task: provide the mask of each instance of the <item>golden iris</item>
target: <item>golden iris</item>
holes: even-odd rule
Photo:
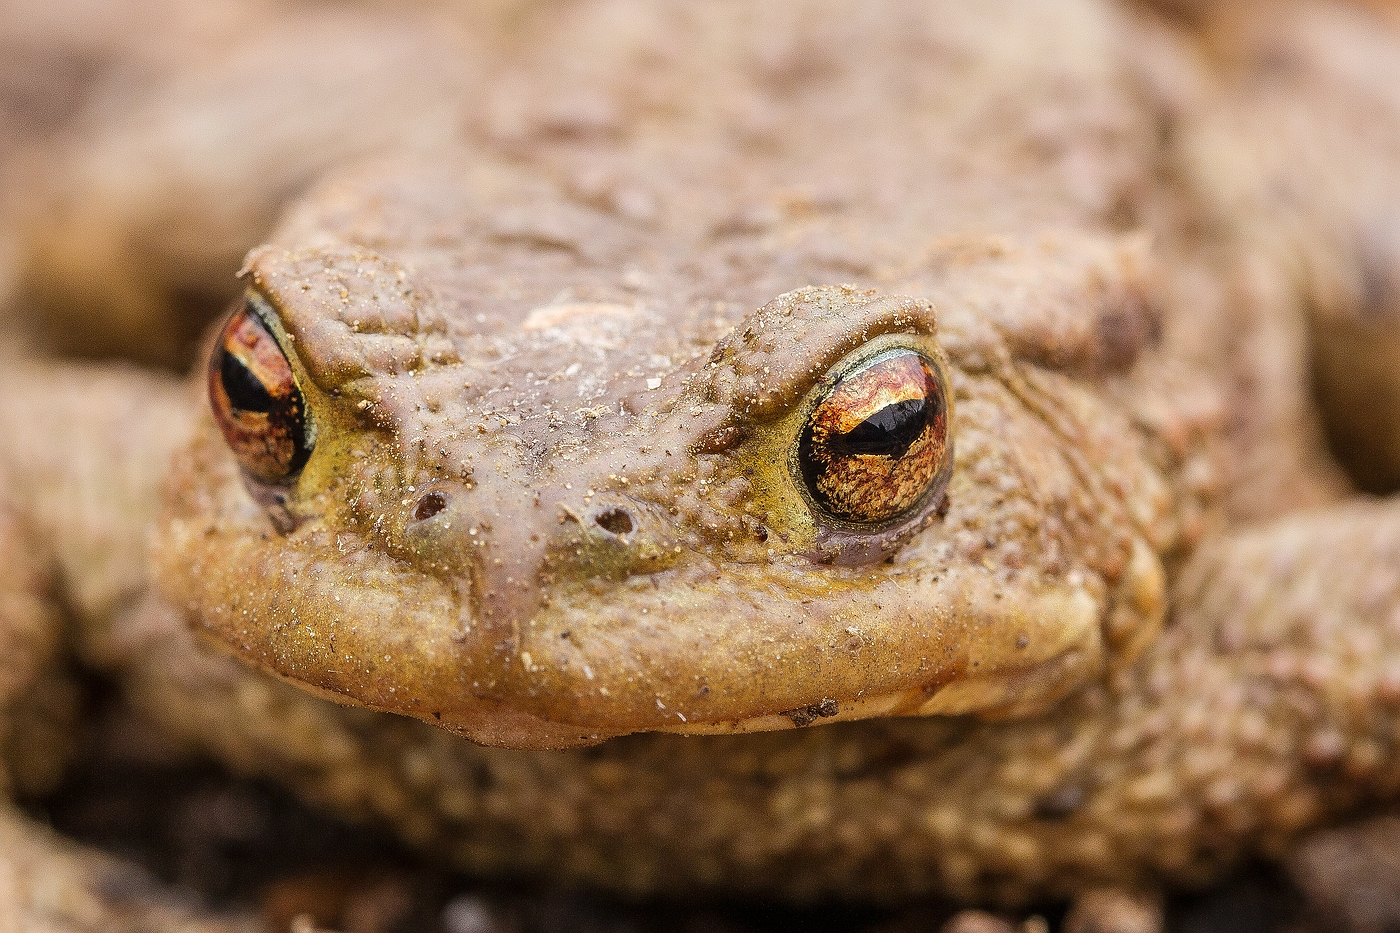
[[[883,524],[926,503],[931,490],[948,473],[947,399],[938,368],[927,357],[910,349],[896,349],[877,355],[836,380],[810,413],[799,442],[798,466],[812,498],[836,519],[859,524]]]
[[[251,291],[239,308],[234,311],[216,343],[208,368],[208,389],[215,420],[242,467],[259,480],[272,483],[285,481],[301,470],[312,452],[304,401],[290,364],[262,315],[272,313],[265,301]]]

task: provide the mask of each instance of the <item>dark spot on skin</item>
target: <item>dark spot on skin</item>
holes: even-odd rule
[[[422,496],[418,502],[413,514],[414,519],[418,521],[424,521],[442,512],[448,506],[448,500],[446,495],[440,492],[435,491]]]
[[[796,727],[805,727],[820,718],[828,718],[836,715],[839,711],[839,704],[834,699],[826,698],[816,704],[787,711],[782,714],[788,717]]]
[[[1063,820],[1074,814],[1086,801],[1086,793],[1079,784],[1065,784],[1035,802],[1035,814],[1038,819],[1049,821]]]
[[[604,530],[611,534],[621,536],[634,531],[634,523],[628,512],[620,508],[613,508],[601,513],[595,517],[595,523]]]
[[[1161,335],[1161,316],[1159,310],[1139,300],[1106,310],[1098,319],[1096,328],[1098,348],[1098,365],[1111,371],[1122,371],[1130,367],[1144,347],[1158,343]]]
[[[951,500],[949,494],[945,491],[940,498],[938,503],[933,513],[940,519],[945,519],[950,510],[951,506]]]

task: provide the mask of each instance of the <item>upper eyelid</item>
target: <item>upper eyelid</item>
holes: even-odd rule
[[[884,296],[842,287],[805,288],[782,296],[750,315],[743,324],[717,345],[701,375],[701,387],[710,399],[728,408],[731,421],[761,422],[780,418],[793,410],[845,358],[878,338],[893,334],[907,334],[914,339],[933,337],[936,327],[934,308],[928,302],[902,296]]]

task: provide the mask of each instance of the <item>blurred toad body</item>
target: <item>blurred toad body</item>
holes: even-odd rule
[[[240,770],[276,777],[339,811],[389,822],[413,843],[474,871],[541,874],[636,893],[761,893],[796,899],[949,897],[1005,903],[1208,880],[1252,852],[1282,853],[1306,830],[1391,795],[1400,775],[1400,512],[1391,500],[1353,497],[1322,438],[1357,412],[1317,408],[1311,367],[1340,321],[1400,332],[1383,233],[1400,209],[1400,164],[1390,143],[1362,133],[1340,176],[1291,132],[1304,122],[1320,137],[1400,117],[1400,101],[1369,97],[1350,60],[1400,75],[1400,41],[1344,9],[1300,4],[1266,24],[1227,18],[1199,33],[1091,0],[982,9],[958,4],[641,11],[621,1],[583,4],[521,29],[519,68],[497,78],[513,100],[597,99],[599,125],[560,127],[544,106],[425,153],[381,158],[334,172],[293,206],[242,269],[246,291],[212,341],[197,415],[188,389],[125,373],[80,389],[36,366],[4,376],[7,437],[55,424],[59,442],[5,454],[18,525],[72,587],[83,660],[116,673],[134,704]],[[1390,439],[1379,426],[1348,452],[1386,474]]]

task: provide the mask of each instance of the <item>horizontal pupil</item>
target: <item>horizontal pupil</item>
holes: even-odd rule
[[[234,409],[249,412],[270,413],[274,407],[274,399],[264,386],[242,361],[229,352],[221,349],[220,376],[229,401]]]
[[[924,432],[927,423],[926,410],[928,401],[922,397],[893,403],[882,408],[847,433],[831,438],[830,449],[835,455],[874,455],[901,459]]]

